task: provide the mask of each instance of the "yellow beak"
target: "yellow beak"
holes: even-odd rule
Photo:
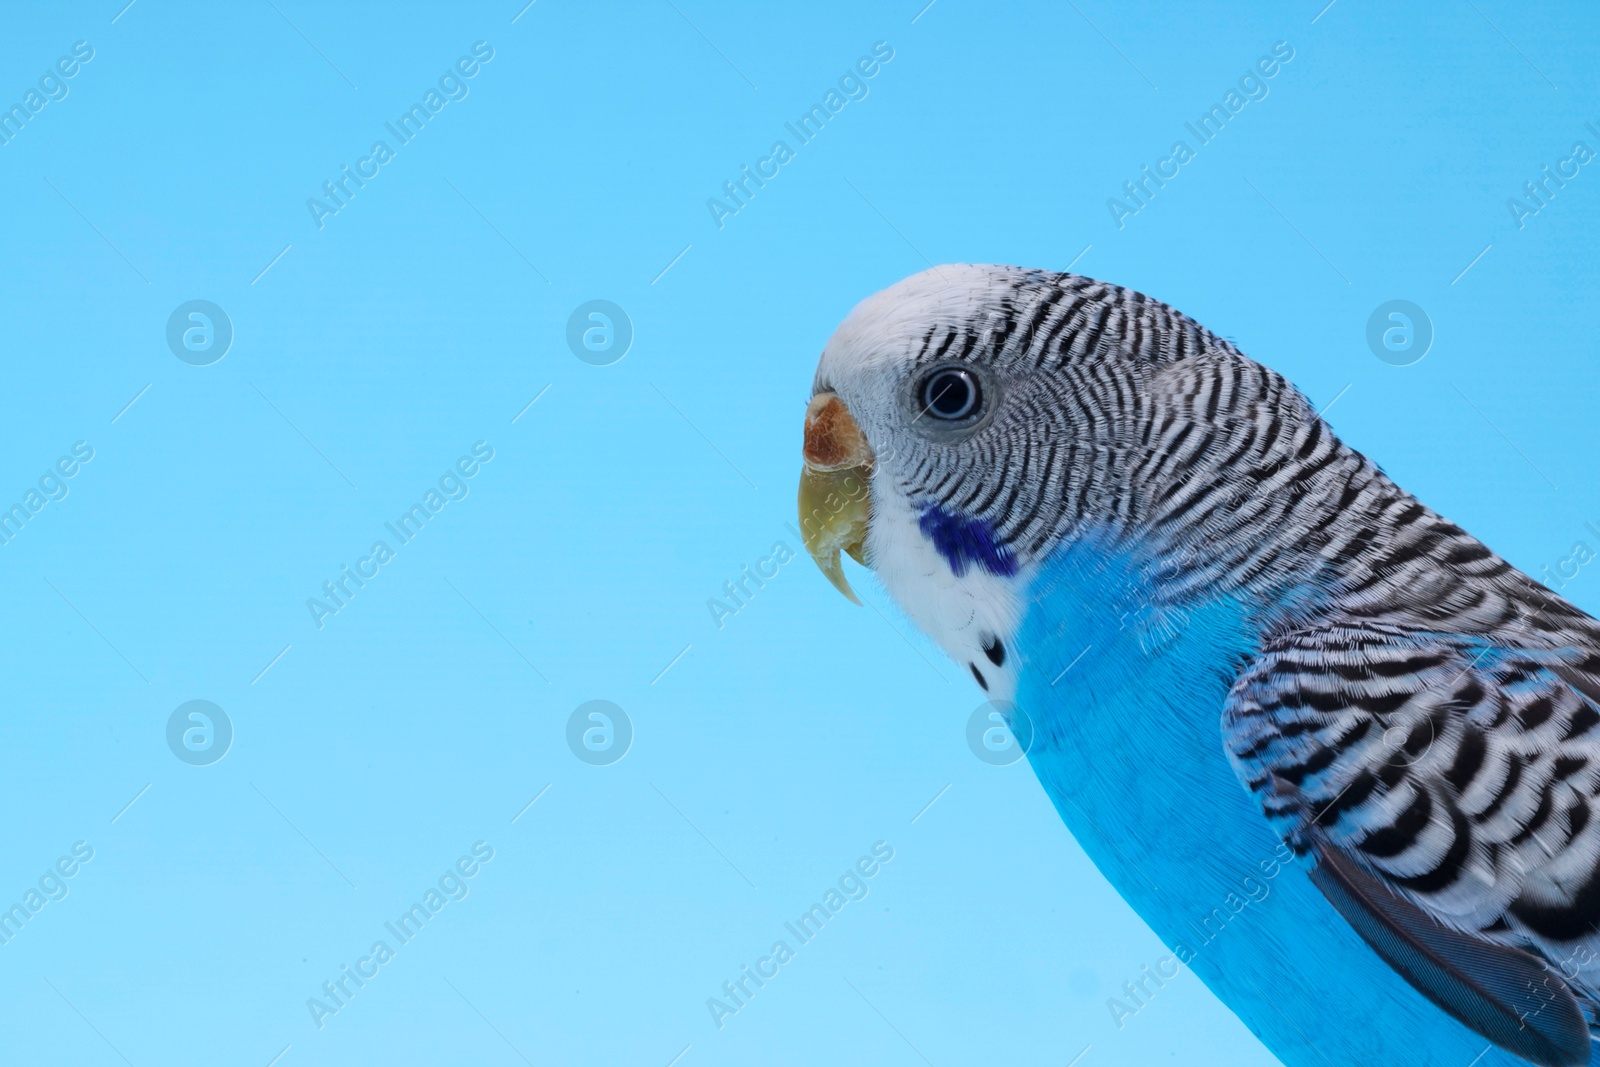
[[[841,549],[865,566],[864,543],[871,514],[870,477],[874,458],[870,446],[842,400],[836,394],[825,392],[814,396],[806,411],[803,451],[804,464],[797,498],[802,535],[806,549],[831,583],[852,602],[860,604],[843,573],[840,560]]]

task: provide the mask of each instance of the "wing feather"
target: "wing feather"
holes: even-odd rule
[[[1469,635],[1418,632],[1368,623],[1300,630],[1269,644],[1236,680],[1223,715],[1224,739],[1236,771],[1284,840],[1311,866],[1313,881],[1381,956],[1433,1000],[1491,1040],[1537,1063],[1587,1063],[1587,1034],[1578,1060],[1574,1022],[1594,1017],[1600,988],[1600,727],[1600,659],[1569,649],[1531,649]],[[1539,1022],[1505,1023],[1537,1007]],[[1549,980],[1527,988],[1534,973]]]

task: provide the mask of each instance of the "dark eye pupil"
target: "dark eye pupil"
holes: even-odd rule
[[[939,418],[950,420],[964,418],[976,409],[978,401],[978,389],[976,381],[966,371],[948,370],[936,373],[928,379],[923,388],[923,407],[931,414]]]

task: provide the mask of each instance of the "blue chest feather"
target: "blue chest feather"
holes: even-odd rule
[[[1260,642],[1248,613],[1239,602],[1221,600],[1158,611],[1149,608],[1152,569],[1133,557],[1080,545],[1058,550],[1033,580],[1016,646],[1022,664],[1016,701],[1033,719],[1035,739],[1028,759],[1068,828],[1096,866],[1155,933],[1288,1067],[1400,1064],[1461,1067],[1498,1067],[1519,1063],[1447,1016],[1384,964],[1336,912],[1287,853],[1226,759],[1220,717],[1233,678]]]

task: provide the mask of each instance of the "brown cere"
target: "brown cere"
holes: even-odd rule
[[[812,399],[807,409],[804,426],[803,458],[808,466],[819,471],[837,470],[862,465],[872,454],[861,431],[842,400],[833,393],[820,393]]]

